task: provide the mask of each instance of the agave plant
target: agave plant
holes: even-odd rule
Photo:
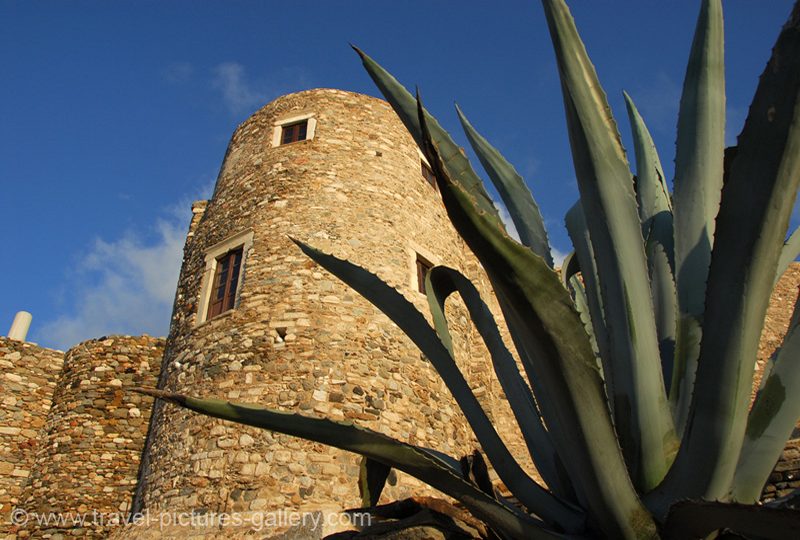
[[[564,0],[542,0],[557,59],[580,199],[565,217],[574,250],[557,273],[539,209],[520,175],[457,111],[470,142],[504,202],[520,235],[519,243],[507,233],[481,181],[457,145],[415,97],[367,55],[357,49],[368,72],[429,159],[451,222],[486,269],[516,350],[516,358],[505,346],[493,316],[470,281],[456,270],[437,266],[428,273],[425,284],[434,327],[399,293],[365,270],[297,241],[307,255],[376,305],[410,337],[441,375],[470,424],[491,466],[520,504],[509,503],[453,457],[398,441],[358,426],[236,404],[160,392],[155,394],[201,413],[310,439],[362,454],[365,458],[362,480],[366,502],[374,504],[390,467],[405,471],[456,499],[502,538],[604,537],[608,538],[701,537],[725,528],[760,537],[788,537],[800,531],[796,512],[755,504],[800,414],[800,313],[796,309],[782,347],[772,358],[752,408],[750,396],[758,344],[773,285],[800,250],[800,232],[785,239],[800,176],[800,3],[796,4],[763,73],[737,146],[724,149],[725,105],[721,0],[703,0],[688,65],[679,112],[674,189],[670,195],[653,141],[631,98],[625,94],[638,170],[632,175],[610,108]],[[458,292],[489,350],[493,365],[544,485],[537,483],[513,458],[457,368],[443,307],[447,296]]]

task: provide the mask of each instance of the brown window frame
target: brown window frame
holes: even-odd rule
[[[284,125],[281,126],[281,133],[280,144],[284,145],[307,140],[308,132],[308,118],[300,121]]]
[[[437,185],[435,176],[431,168],[424,161],[420,161],[421,167],[421,173],[423,177],[434,189],[439,190]]]
[[[423,294],[426,294],[425,285],[425,279],[427,274],[435,265],[421,255],[417,253],[415,262],[417,279],[417,291]]]
[[[237,295],[243,257],[243,244],[230,250],[216,258],[216,263],[206,319],[209,320],[234,308]]]

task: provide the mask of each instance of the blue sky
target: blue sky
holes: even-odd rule
[[[553,244],[561,252],[569,248],[561,217],[577,197],[552,49],[539,3],[528,1],[321,1],[263,2],[226,1],[29,2],[0,0],[0,220],[5,246],[0,275],[0,332],[5,333],[17,310],[26,309],[34,315],[29,340],[64,349],[81,340],[111,333],[166,334],[191,200],[208,197],[233,129],[250,114],[279,95],[310,88],[331,87],[377,95],[348,43],[359,45],[409,86],[419,85],[427,106],[465,147],[452,105],[456,100],[471,120],[525,176],[543,210]],[[626,89],[637,103],[656,140],[667,174],[671,179],[678,101],[698,7],[697,2],[648,0],[604,2],[574,1],[571,8],[617,117],[627,148],[632,149],[621,91]],[[729,143],[735,140],[771,47],[792,6],[789,0],[725,0]]]

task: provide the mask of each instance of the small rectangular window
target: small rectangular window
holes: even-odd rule
[[[229,251],[216,259],[217,265],[212,287],[211,295],[208,312],[206,319],[210,319],[233,308],[235,301],[243,252],[243,247],[241,246]]]
[[[435,176],[432,170],[426,163],[421,161],[421,169],[422,175],[429,184],[435,188],[437,187],[436,180]]]
[[[303,121],[282,126],[281,144],[288,144],[299,141],[306,140],[307,134],[308,120],[303,120]]]
[[[432,269],[434,265],[429,261],[421,256],[418,253],[416,259],[417,281],[418,292],[425,294],[425,279],[428,272]]]

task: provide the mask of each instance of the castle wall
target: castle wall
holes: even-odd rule
[[[131,387],[156,385],[164,344],[163,338],[119,336],[111,336],[88,341],[75,346],[66,353],[63,370],[53,394],[53,405],[41,432],[35,467],[25,488],[20,507],[41,517],[53,512],[66,520],[53,527],[38,526],[32,518],[19,534],[36,538],[58,533],[64,536],[87,538],[105,538],[114,521],[128,512],[137,480],[139,466],[153,399],[129,391]],[[71,519],[83,514],[88,520],[83,526]]]
[[[315,90],[282,97],[263,108],[239,127],[231,140],[214,193],[187,243],[160,385],[168,390],[245,402],[256,402],[267,407],[359,423],[405,441],[435,448],[460,456],[475,448],[465,421],[436,373],[399,329],[369,303],[303,255],[288,237],[292,236],[378,274],[427,314],[426,300],[414,285],[414,251],[435,263],[453,266],[476,278],[480,288],[487,289],[476,263],[450,224],[437,192],[421,175],[419,151],[392,110],[382,100],[336,90]],[[166,404],[154,416],[141,500],[144,509],[208,512],[259,511],[282,509],[339,509],[358,505],[356,456],[315,443],[219,421]],[[252,248],[248,250],[237,308],[197,325],[206,249],[247,229],[253,232]],[[458,359],[475,391],[489,404],[493,383],[482,345],[473,341],[463,307],[453,302],[454,335],[465,335]],[[314,139],[276,147],[271,146],[275,123],[288,117],[313,113],[317,127]],[[421,492],[420,484],[403,478],[387,495],[394,498]]]
[[[778,498],[786,496],[800,488],[800,439],[795,438],[789,441],[769,478],[761,497],[762,502],[766,502]]]
[[[19,505],[19,499],[23,488],[35,466],[34,457],[39,446],[38,431],[45,423],[64,356],[63,352],[39,347],[32,343],[22,342],[0,337],[0,411],[0,536],[8,531],[10,513],[14,507]]]

